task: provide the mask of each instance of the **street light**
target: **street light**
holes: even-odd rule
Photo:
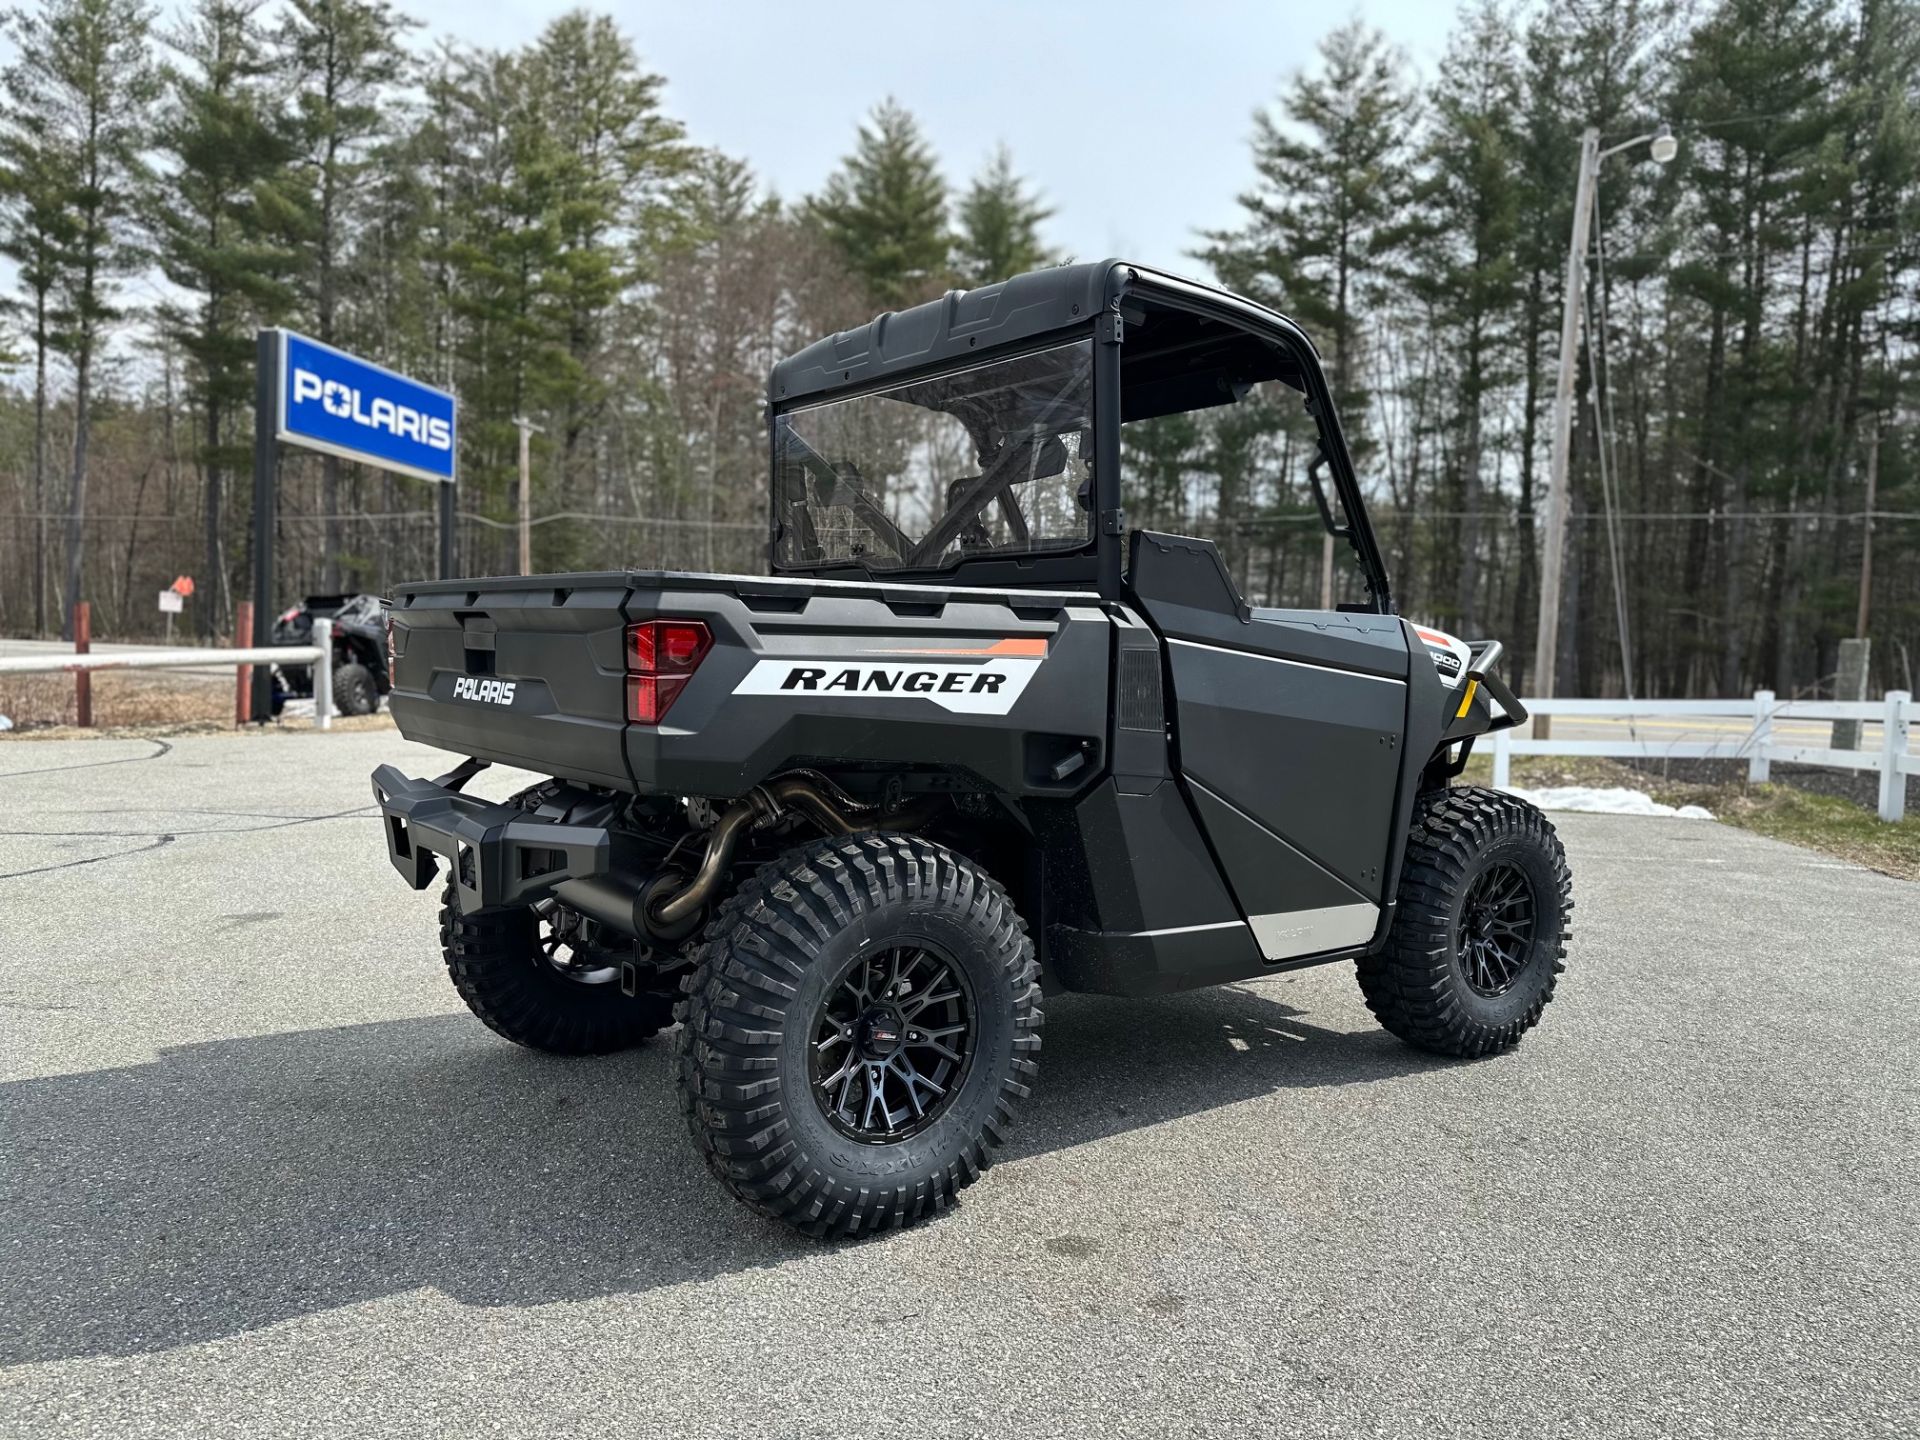
[[[1554,696],[1566,523],[1570,508],[1569,481],[1573,396],[1579,342],[1590,225],[1593,214],[1599,161],[1645,143],[1654,162],[1664,165],[1676,158],[1679,146],[1670,126],[1663,124],[1659,129],[1601,151],[1598,130],[1590,126],[1583,132],[1567,273],[1552,438],[1549,505],[1542,563],[1540,604],[1531,689],[1540,699]],[[1545,735],[1548,720],[1543,716],[1536,719],[1536,734]]]

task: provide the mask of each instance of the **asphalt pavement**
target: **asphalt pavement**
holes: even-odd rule
[[[1058,1436],[1912,1436],[1920,1426],[1920,1096],[1912,1016],[1920,1012],[1920,888],[1708,822],[1560,816],[1578,887],[1571,965],[1543,1026],[1510,1055],[1472,1064],[1425,1059],[1375,1028],[1344,965],[1156,1001],[1050,999],[1039,1083],[999,1164],[936,1224],[848,1246],[808,1242],[743,1210],[710,1181],[683,1132],[661,1043],[605,1060],[565,1061],[517,1051],[468,1017],[442,974],[430,897],[409,892],[387,865],[368,806],[367,771],[384,759],[430,774],[446,759],[384,732],[250,737],[0,744],[0,1436]],[[503,795],[514,777],[490,772],[476,788]]]

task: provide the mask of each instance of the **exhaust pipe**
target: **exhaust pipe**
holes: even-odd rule
[[[693,879],[681,891],[653,904],[644,914],[650,931],[665,935],[698,914],[711,899],[727,869],[742,834],[751,826],[772,822],[786,805],[802,811],[830,834],[850,834],[861,828],[816,786],[802,777],[788,776],[755,789],[723,814],[714,826],[703,859]]]
[[[648,877],[617,870],[604,875],[566,880],[554,886],[552,894],[562,903],[603,924],[628,934],[674,943],[691,934],[724,878],[742,837],[753,828],[775,821],[790,810],[801,812],[829,835],[846,835],[874,827],[880,813],[851,815],[811,779],[792,774],[755,788],[721,815],[710,831],[704,853],[693,877],[683,882],[676,871],[662,871]],[[932,802],[918,802],[886,816],[890,828],[914,829],[932,816]]]

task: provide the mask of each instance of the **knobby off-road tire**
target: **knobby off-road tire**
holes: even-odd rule
[[[336,712],[344,716],[372,714],[377,710],[379,698],[377,684],[371,670],[363,664],[351,663],[336,669],[333,678],[333,701]]]
[[[1422,797],[1413,820],[1392,928],[1385,949],[1358,962],[1359,982],[1367,1004],[1385,1028],[1416,1047],[1451,1056],[1478,1057],[1509,1049],[1538,1022],[1562,971],[1572,902],[1570,873],[1556,831],[1536,807],[1506,793],[1461,785]]]
[[[457,991],[476,1016],[502,1037],[528,1048],[561,1055],[597,1055],[634,1047],[671,1024],[674,996],[664,993],[624,994],[616,981],[591,985],[566,976],[551,964],[539,945],[539,921],[528,908],[460,914],[450,883],[442,895],[441,936],[446,964]]]
[[[718,912],[695,955],[676,1041],[681,1100],[695,1143],[718,1178],[744,1202],[813,1236],[840,1236],[904,1225],[945,1209],[987,1166],[1037,1073],[1040,1022],[1038,969],[1023,921],[1002,888],[962,855],[906,834],[866,834],[798,846],[764,866]],[[941,1049],[959,1033],[965,1045],[960,1062],[947,1061]],[[877,1110],[867,1083],[877,1063],[882,1077]],[[861,1069],[836,1082],[833,1075],[856,1061]]]

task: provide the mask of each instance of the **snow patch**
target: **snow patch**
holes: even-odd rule
[[[1675,807],[1659,803],[1643,792],[1623,787],[1599,787],[1569,786],[1532,789],[1508,787],[1509,792],[1545,810],[1712,820],[1714,816],[1705,808],[1694,805]]]

